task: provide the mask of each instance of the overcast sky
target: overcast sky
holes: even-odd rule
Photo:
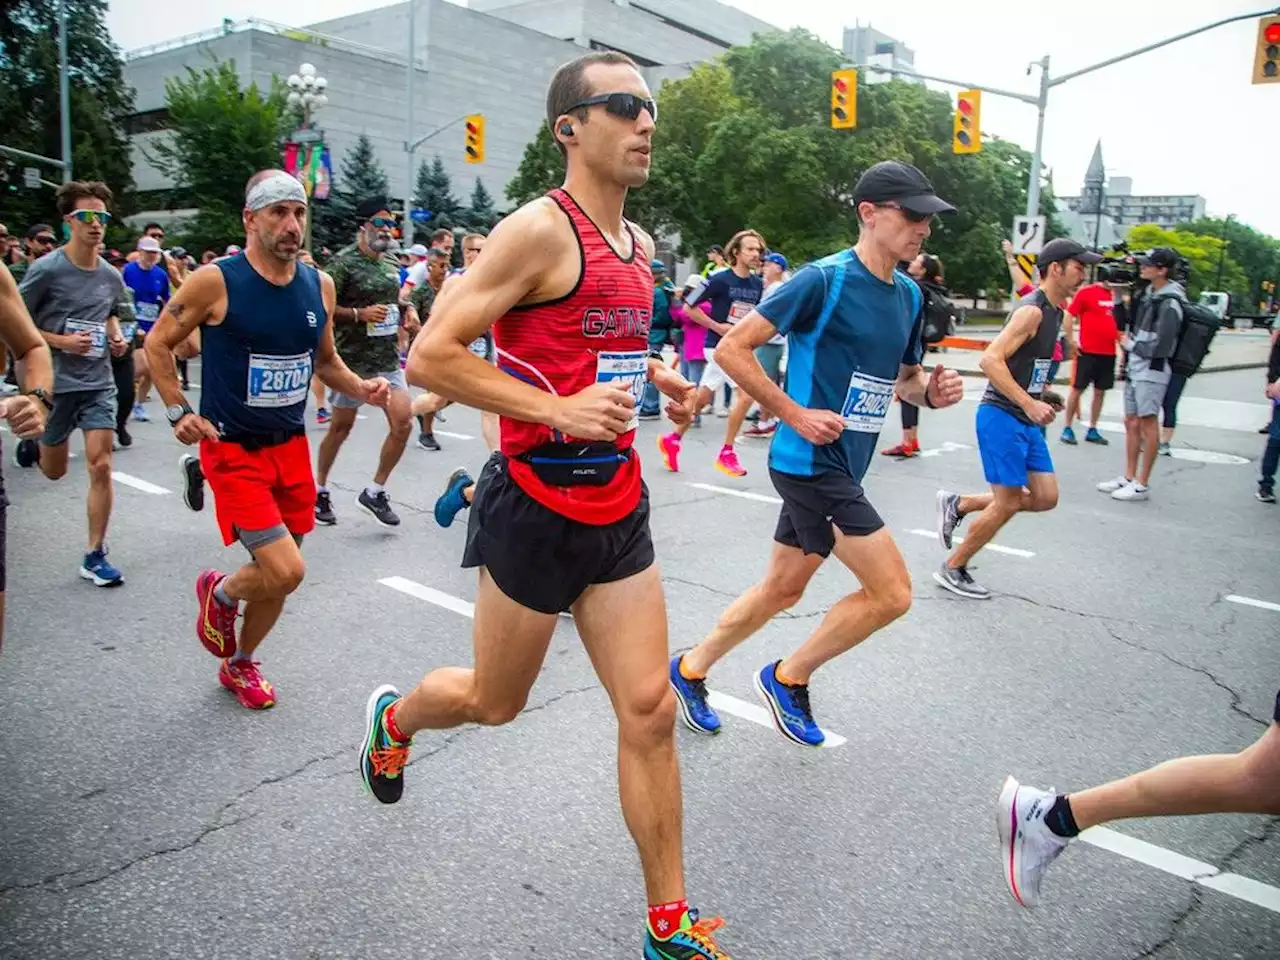
[[[1049,98],[1044,152],[1058,195],[1077,194],[1096,141],[1101,138],[1108,173],[1132,177],[1135,194],[1199,194],[1207,198],[1210,215],[1235,214],[1238,219],[1280,237],[1280,194],[1275,173],[1280,144],[1280,84],[1251,86],[1256,21],[1248,20],[1223,27],[1056,87]],[[916,69],[930,75],[1035,94],[1038,79],[1025,73],[1029,62],[1049,53],[1052,74],[1064,74],[1219,18],[1263,8],[1259,0],[1092,0],[1019,6],[1002,0],[914,0],[860,0],[846,4],[823,0],[729,0],[730,4],[780,27],[804,26],[839,49],[843,30],[855,17],[905,42],[916,51]],[[209,0],[180,7],[157,5],[151,0],[112,0],[107,22],[117,43],[127,51],[219,25],[222,19],[264,15],[258,0]],[[1034,143],[1036,108],[989,95],[983,101],[983,130],[1032,148]],[[383,5],[384,0],[307,0],[270,9],[268,18],[298,26]],[[387,38],[399,50],[400,37]]]

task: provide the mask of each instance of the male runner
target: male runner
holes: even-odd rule
[[[109,355],[122,355],[127,349],[114,308],[125,292],[119,272],[97,253],[111,215],[106,209],[113,199],[111,190],[101,182],[70,181],[57,188],[56,199],[59,212],[70,226],[71,236],[67,244],[30,265],[20,285],[21,296],[52,352],[55,372],[55,399],[41,440],[23,439],[16,445],[15,460],[20,467],[38,465],[47,478],[57,481],[67,473],[70,434],[78,428],[83,432],[89,482],[87,499],[88,547],[78,574],[101,588],[123,584],[123,574],[107,560],[106,534],[112,506],[112,449],[116,423],[117,399]]]
[[[941,489],[937,494],[939,540],[945,549],[952,550],[954,530],[967,514],[980,513],[967,537],[933,575],[938,584],[957,595],[972,599],[990,599],[990,591],[975,581],[966,568],[971,559],[1019,512],[1043,512],[1053,509],[1058,503],[1058,486],[1044,430],[1065,404],[1050,388],[1050,367],[1062,320],[1064,305],[1087,277],[1086,267],[1102,260],[1072,239],[1060,238],[1047,242],[1037,260],[1041,280],[1037,289],[1021,301],[978,362],[989,382],[975,416],[978,446],[990,494],[958,495]]]
[[[637,66],[624,54],[597,51],[560,67],[549,86],[547,119],[568,161],[564,188],[520,208],[493,230],[483,257],[445,292],[411,354],[408,377],[465,404],[502,413],[502,449],[483,470],[469,522],[464,566],[481,568],[474,630],[475,668],[435,670],[406,698],[387,685],[371,695],[361,768],[366,784],[384,804],[399,800],[411,738],[417,730],[509,722],[520,713],[540,669],[561,610],[569,610],[617,714],[619,783],[624,816],[639,851],[650,907],[643,957],[649,960],[720,960],[725,956],[712,937],[715,921],[699,921],[684,899],[681,793],[673,733],[674,701],[666,686],[666,613],[649,527],[648,499],[632,447],[638,400],[647,376],[676,401],[667,410],[678,421],[692,416],[693,385],[646,355],[652,298],[652,239],[622,217],[627,190],[647,181],[656,107]],[[468,345],[492,326],[499,351],[499,368],[472,354]]]
[[[182,444],[200,444],[200,467],[211,488],[224,544],[241,541],[252,560],[230,576],[205,569],[197,578],[197,636],[208,651],[220,658],[219,680],[247,709],[273,707],[277,696],[252,656],[282,612],[286,598],[299,586],[306,572],[299,545],[314,524],[315,489],[305,428],[306,399],[313,366],[329,387],[377,406],[387,402],[386,380],[360,380],[335,352],[331,321],[335,307],[334,285],[328,276],[296,262],[307,215],[307,199],[299,181],[282,171],[265,169],[248,180],[243,217],[247,240],[244,254],[218,260],[193,272],[168,304],[146,342],[158,392],[167,405],[167,417]],[[199,415],[192,410],[180,388],[173,361],[175,350],[197,330],[201,331],[204,367]],[[243,626],[237,641],[235,619],[240,601],[245,601]]]
[[[747,314],[721,341],[714,358],[747,394],[781,418],[769,455],[770,476],[783,502],[765,578],[731,604],[710,634],[693,650],[669,662],[669,680],[679,699],[683,721],[696,732],[717,733],[722,725],[707,701],[705,678],[713,665],[779,613],[798,602],[816,571],[833,551],[862,587],[833,606],[804,645],[785,659],[763,666],[754,681],[781,734],[800,745],[819,746],[826,740],[811,712],[808,685],[814,671],[906,613],[911,604],[911,580],[901,553],[861,485],[893,397],[932,408],[951,406],[964,396],[960,376],[939,364],[927,378],[922,369],[922,294],[916,285],[896,264],[914,259],[930,234],[933,215],[954,212],[920,171],[904,162],[886,161],[869,168],[856,183],[854,197],[860,228],[856,245],[808,266]],[[784,389],[776,386],[753,353],[780,332],[787,337],[792,355]]]
[[[1145,817],[1235,813],[1280,815],[1280,692],[1277,696],[1273,721],[1257,742],[1236,754],[1191,756],[1171,760],[1137,774],[1068,796],[1021,785],[1012,777],[1007,778],[998,801],[997,822],[1005,880],[1016,901],[1027,908],[1038,905],[1044,871],[1079,832],[1114,820]]]
[[[398,337],[402,312],[412,314],[401,305],[397,262],[387,251],[395,221],[384,197],[372,197],[359,202],[356,213],[361,222],[356,243],[337,252],[325,268],[333,281],[337,300],[333,332],[336,348],[353,371],[362,378],[384,378],[390,385],[391,395],[385,411],[388,429],[372,481],[359,493],[356,502],[384,526],[399,526],[400,519],[393,509],[384,486],[402,456],[411,431],[410,399],[399,361]],[[337,520],[327,485],[330,471],[340,449],[349,435],[363,400],[358,396],[346,396],[336,390],[329,396],[333,415],[317,455],[315,515],[317,522],[331,526]],[[417,320],[405,316],[411,328]]]
[[[443,253],[446,268],[450,266],[454,247],[454,235],[448,228],[440,228],[433,232],[429,242],[428,255],[432,251]],[[430,267],[431,259],[429,255],[426,260],[421,260],[411,266],[401,289],[401,300],[408,300],[412,290],[422,284]]]
[[[765,249],[764,238],[755,230],[743,230],[733,236],[724,250],[728,268],[711,274],[703,285],[686,299],[686,308],[691,318],[707,328],[705,347],[708,351],[759,303],[763,294],[763,280],[757,272]],[[717,457],[716,468],[729,476],[742,477],[747,472],[738,459],[733,445],[751,404],[736,396],[728,416],[724,444]],[[698,410],[712,401],[725,385],[733,387],[735,382],[709,354],[698,388]],[[682,439],[690,424],[677,424],[674,431],[659,438],[658,444],[666,469],[677,473]]]
[[[0,418],[6,421],[11,432],[21,440],[37,438],[44,432],[47,416],[52,406],[53,368],[49,349],[33,322],[19,294],[16,282],[7,270],[0,269],[0,339],[19,371],[24,394],[0,399]],[[6,579],[6,525],[7,503],[2,472],[0,472],[0,649],[3,645]]]
[[[425,324],[436,299],[449,277],[449,258],[441,248],[433,247],[428,250],[427,270],[417,284],[407,284],[404,289],[410,290],[409,301],[414,305],[421,322]],[[411,405],[411,411],[419,426],[418,445],[427,451],[438,451],[442,448],[434,436],[434,416],[450,404],[448,400],[430,392],[416,396]],[[488,339],[487,353],[491,359],[493,346]]]
[[[134,310],[137,321],[137,332],[142,339],[152,329],[161,309],[171,296],[170,276],[161,261],[163,254],[158,241],[150,236],[143,236],[137,243],[136,259],[126,264],[121,272],[125,284],[133,293]],[[144,402],[149,395],[152,380],[145,352],[136,355],[135,401],[133,408],[133,418],[140,422],[148,422],[149,418]]]

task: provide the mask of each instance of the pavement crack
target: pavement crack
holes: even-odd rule
[[[1073,615],[1086,619],[1107,623],[1117,623],[1142,626],[1152,626],[1141,622],[1122,618],[1112,617],[1102,614],[1083,611],[1050,603],[1030,597],[1017,594],[1001,592],[998,597],[1018,600],[1043,609],[1048,609]]]
[[[1134,955],[1129,960],[1147,960],[1154,957],[1172,943],[1180,932],[1182,926],[1202,905],[1205,888],[1197,884],[1193,884],[1190,891],[1191,899],[1187,906],[1173,918],[1169,930],[1164,937],[1153,943],[1141,952]]]
[[[664,574],[662,578],[665,582],[676,583],[688,586],[699,588],[718,595],[734,600],[738,598],[739,592],[730,592],[702,583]]]

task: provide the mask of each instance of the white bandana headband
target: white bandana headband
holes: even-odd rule
[[[248,192],[245,203],[246,209],[255,212],[281,202],[294,202],[307,203],[307,197],[302,184],[298,179],[281,171],[276,171],[253,186]]]

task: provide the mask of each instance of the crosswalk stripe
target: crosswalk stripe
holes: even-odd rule
[[[112,476],[115,481],[149,494],[158,495],[164,495],[172,492],[168,489],[123,472],[113,471]]]

